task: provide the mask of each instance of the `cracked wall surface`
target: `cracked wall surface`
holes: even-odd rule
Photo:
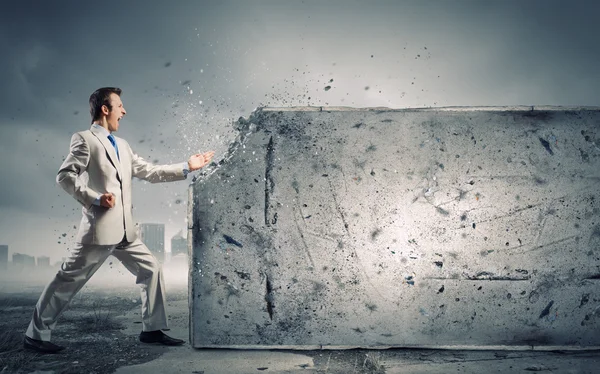
[[[596,108],[528,107],[393,109],[310,108],[262,108],[236,123],[240,134],[219,163],[208,168],[191,186],[189,212],[191,340],[194,347],[314,347],[525,346],[600,346],[600,301],[600,111]]]

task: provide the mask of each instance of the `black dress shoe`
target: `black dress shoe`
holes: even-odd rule
[[[176,346],[184,344],[184,340],[172,338],[163,333],[160,329],[155,331],[143,332],[142,331],[139,337],[139,340],[144,343],[158,343],[163,345],[172,346]]]
[[[57,353],[65,349],[65,347],[59,346],[48,341],[37,340],[29,337],[25,336],[24,341],[24,348],[35,351],[41,353]]]

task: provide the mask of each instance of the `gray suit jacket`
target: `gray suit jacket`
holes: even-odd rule
[[[117,157],[114,147],[103,133],[93,127],[89,130],[76,133],[72,136],[69,153],[58,171],[57,182],[61,187],[83,205],[82,211],[83,215],[76,239],[81,244],[113,245],[120,243],[125,234],[128,242],[133,242],[137,237],[136,229],[133,221],[131,192],[132,176],[154,183],[181,180],[185,179],[182,164],[166,165],[153,165],[132,152],[128,143],[123,139],[115,137],[119,151],[120,161]],[[114,207],[110,209],[92,204],[99,195],[107,192],[114,194],[116,198]]]

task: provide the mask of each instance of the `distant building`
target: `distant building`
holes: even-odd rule
[[[8,259],[8,245],[0,245],[0,270],[5,270],[7,269]]]
[[[12,259],[13,265],[14,268],[18,270],[30,269],[34,269],[35,267],[35,258],[32,256],[27,255],[18,253],[13,253]]]
[[[148,248],[160,262],[164,262],[165,244],[164,224],[147,223],[143,223],[139,225],[140,231],[140,235],[141,239]]]
[[[45,269],[50,268],[50,258],[46,256],[40,256],[38,257],[37,258],[37,264],[38,268],[40,268]]]
[[[169,264],[169,268],[174,269],[188,269],[189,266],[187,254],[179,253],[178,255],[174,255],[171,259],[170,263]]]
[[[178,255],[179,254],[184,254],[187,256],[188,252],[187,241],[187,239],[182,236],[182,231],[179,231],[176,235],[171,238],[171,256],[173,257]]]

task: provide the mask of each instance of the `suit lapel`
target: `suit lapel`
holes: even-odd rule
[[[93,126],[90,130],[98,139],[101,143],[105,149],[109,159],[112,165],[116,168],[117,172],[117,177],[121,182],[122,174],[121,165],[118,158],[114,147],[109,140],[108,137],[94,127]]]

